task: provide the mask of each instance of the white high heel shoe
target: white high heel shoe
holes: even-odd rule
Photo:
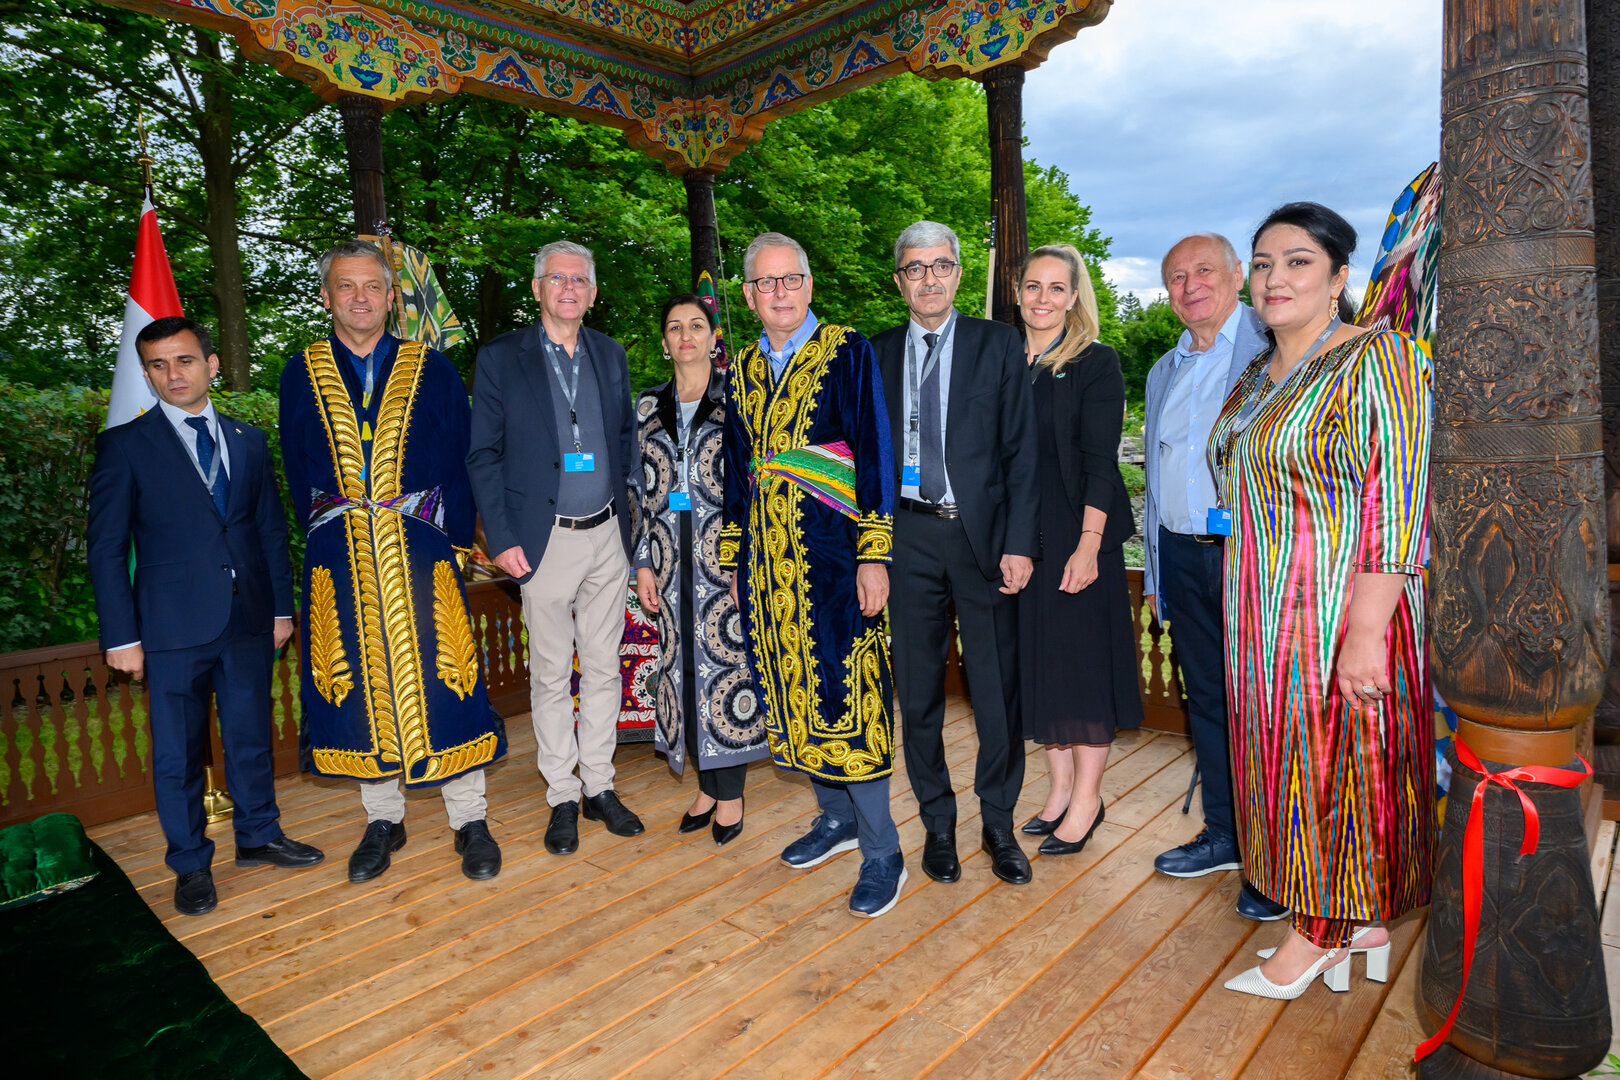
[[[1349,988],[1350,960],[1347,954],[1341,963],[1337,961],[1344,949],[1335,949],[1327,952],[1290,984],[1282,985],[1272,983],[1257,966],[1239,974],[1226,982],[1225,988],[1261,997],[1279,1000],[1292,1000],[1300,997],[1320,974],[1326,986],[1334,992],[1347,992]]]
[[[1365,926],[1354,932],[1347,950],[1353,955],[1358,953],[1366,955],[1366,972],[1368,980],[1383,983],[1388,981],[1390,954],[1390,945],[1389,940],[1378,946],[1364,946],[1356,944],[1377,927]],[[1257,955],[1264,959],[1269,959],[1277,950],[1272,948],[1257,950]]]

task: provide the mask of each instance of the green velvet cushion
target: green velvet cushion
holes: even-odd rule
[[[28,904],[80,886],[91,880],[97,872],[93,863],[91,845],[78,818],[68,813],[51,813],[0,831],[0,911]]]
[[[95,880],[48,903],[33,904],[0,917],[0,1027],[7,1035],[0,1056],[0,1075],[59,1080],[302,1080],[303,1074],[252,1019],[236,1007],[214,983],[203,965],[169,933],[116,863],[92,844]]]

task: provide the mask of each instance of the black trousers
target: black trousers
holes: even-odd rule
[[[962,654],[979,742],[974,783],[984,825],[1009,829],[1023,781],[1025,763],[1019,698],[1016,597],[1000,594],[998,582],[987,582],[976,563],[960,519],[942,519],[901,509],[896,512],[890,612],[894,633],[893,655],[907,769],[925,829],[937,833],[954,827],[957,811],[942,739],[945,702],[944,682],[952,601],[960,625]]]
[[[205,646],[146,652],[154,789],[159,820],[167,842],[166,862],[177,875],[209,868],[215,845],[206,835],[202,754],[206,742],[210,690],[216,698],[227,785],[236,807],[231,822],[238,847],[261,846],[281,836],[273,773],[271,687],[274,653],[271,629],[248,628],[240,617],[241,598],[234,596],[229,624],[219,638]]]
[[[1166,621],[1180,665],[1182,684],[1188,699],[1189,727],[1198,766],[1205,823],[1211,833],[1235,841],[1235,833],[1226,690],[1224,600],[1223,596],[1224,544],[1201,543],[1160,526],[1158,597],[1160,616]]]

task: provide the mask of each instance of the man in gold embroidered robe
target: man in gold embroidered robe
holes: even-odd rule
[[[483,880],[499,873],[501,852],[486,826],[483,767],[505,754],[504,726],[488,702],[457,557],[473,543],[475,512],[464,462],[469,443],[470,407],[465,385],[447,357],[416,342],[401,341],[384,330],[393,302],[392,270],[376,246],[350,240],[321,257],[322,303],[333,313],[333,334],[294,357],[283,371],[280,388],[280,440],[293,509],[306,533],[300,635],[302,655],[302,759],[308,771],[360,780],[368,827],[349,861],[349,880],[362,883],[381,875],[404,842],[405,788],[439,786],[466,876]]]
[[[725,436],[726,492],[720,555],[722,565],[738,567],[732,586],[739,599],[754,684],[765,713],[768,743],[777,765],[809,775],[822,812],[808,834],[786,847],[783,861],[804,869],[858,845],[864,857],[849,909],[860,917],[880,916],[896,903],[907,876],[888,802],[893,737],[891,665],[881,617],[887,599],[894,502],[891,447],[880,373],[870,344],[854,329],[819,322],[809,308],[814,283],[803,247],[783,234],[765,233],[755,239],[745,255],[745,298],[764,326],[758,343],[743,347],[729,369]]]

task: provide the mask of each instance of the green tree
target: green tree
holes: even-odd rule
[[[1117,319],[1120,336],[1119,350],[1126,382],[1128,399],[1135,404],[1142,401],[1147,376],[1154,363],[1178,342],[1184,327],[1165,299],[1154,300],[1144,307],[1134,295],[1127,294],[1120,304]]]

